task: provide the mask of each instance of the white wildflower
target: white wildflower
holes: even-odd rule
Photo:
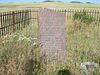
[[[36,42],[34,42],[33,44],[35,47],[36,43]]]

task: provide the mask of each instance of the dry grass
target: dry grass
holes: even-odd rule
[[[36,28],[36,27],[32,25],[27,27],[21,31],[18,31],[13,34],[4,36],[1,38],[0,39],[0,75],[26,75],[30,74],[30,75],[34,74],[32,75],[37,75],[38,73],[42,73],[41,72],[44,68],[42,66],[42,62],[41,64],[42,60],[41,62],[38,49],[36,42],[37,38],[36,40],[36,33],[34,34],[35,31],[32,29]]]
[[[100,36],[100,24],[92,23],[89,25],[88,25],[84,23],[82,23],[78,21],[67,20],[66,23],[66,27],[67,43],[67,66],[69,66],[69,70],[71,71],[72,75],[80,75],[81,72],[80,65],[82,62],[94,62],[99,64],[100,65],[100,48],[99,44],[100,38],[99,40]],[[92,74],[90,75],[99,75],[100,73],[100,66],[98,66],[99,67],[95,70],[97,70],[95,74]]]
[[[77,8],[75,9],[79,8],[78,9],[82,8],[86,8],[90,10],[92,9],[93,10],[94,9],[99,10],[100,6],[100,4],[85,4],[75,3],[71,3],[57,2],[42,2],[38,3],[37,1],[37,3],[33,2],[32,4],[32,2],[26,3],[24,2],[20,3],[16,3],[10,2],[12,3],[0,3],[0,10],[3,11],[17,10],[21,10],[25,9],[23,10],[28,9],[37,9],[33,7],[46,7],[50,8],[63,9],[69,9],[69,8],[73,9]]]
[[[34,45],[35,40],[34,39],[30,39],[30,37],[33,38],[37,37],[37,24],[34,20],[33,24],[34,23],[33,25],[29,26],[22,31],[18,31],[10,36],[9,35],[5,36],[1,39],[0,40],[0,74],[3,75],[21,75],[29,73],[29,72],[34,74],[32,75],[44,75],[45,70],[46,71],[43,64],[41,64],[41,60],[42,61],[39,55],[38,46],[36,45]],[[52,72],[52,75],[56,75],[58,72],[59,69],[63,69],[70,70],[68,71],[72,74],[69,75],[80,75],[81,70],[80,68],[80,64],[83,62],[94,62],[99,64],[100,65],[100,30],[100,24],[98,23],[92,23],[89,25],[82,23],[78,21],[69,20],[67,19],[65,28],[66,28],[65,34],[66,32],[67,46],[67,64],[65,64],[61,67],[58,69],[58,65],[55,69],[53,73],[51,68],[47,66],[49,72]],[[100,66],[99,66],[95,69],[95,73],[90,75],[100,75]],[[19,40],[20,36],[23,37],[23,36],[26,37],[24,40],[20,39]]]

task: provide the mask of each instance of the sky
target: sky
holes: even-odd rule
[[[46,0],[0,0],[0,2],[41,2]],[[66,2],[75,1],[87,2],[98,3],[100,4],[100,0],[59,0],[57,1],[62,1]]]

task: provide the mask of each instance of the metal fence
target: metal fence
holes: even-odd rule
[[[71,18],[72,19],[74,15],[74,14],[78,13],[82,13],[85,12],[86,14],[87,15],[92,18],[94,18],[94,21],[96,21],[100,22],[100,11],[99,10],[95,10],[83,9],[58,9],[54,11],[57,11],[66,13],[67,19]]]
[[[37,13],[39,11],[31,10],[18,10],[16,11],[4,12],[0,12],[0,36],[1,36],[12,33],[13,32],[17,30],[19,30],[25,27],[30,24],[30,20],[34,17],[31,16],[34,16],[30,14],[34,14],[35,11]],[[87,16],[88,14],[88,17],[90,17],[94,19],[94,21],[99,22],[100,22],[100,11],[98,10],[92,10],[78,9],[80,10],[76,9],[58,9],[54,10],[54,11],[66,13],[67,20],[68,19],[73,19],[74,14],[78,13],[82,13],[85,12]],[[35,19],[37,18],[36,16]]]
[[[30,24],[31,16],[31,10],[20,10],[16,11],[4,12],[2,12],[0,14],[0,36],[2,36],[8,34],[9,34],[16,31],[17,30],[19,30],[25,27]]]

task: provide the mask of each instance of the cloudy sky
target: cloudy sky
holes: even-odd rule
[[[45,0],[43,0],[0,0],[0,2],[41,2]],[[77,1],[86,2],[99,3],[100,3],[100,0],[58,0],[61,1],[68,2],[73,1]]]

